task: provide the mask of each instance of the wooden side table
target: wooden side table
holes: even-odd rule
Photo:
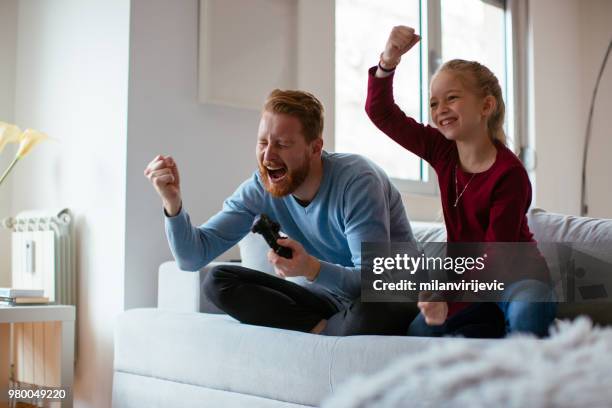
[[[60,326],[59,331],[61,339],[54,339],[60,343],[61,355],[59,359],[59,382],[57,386],[65,390],[66,398],[62,400],[61,407],[73,407],[73,390],[75,339],[75,320],[76,312],[74,306],[62,305],[25,305],[23,306],[0,306],[0,408],[8,402],[8,390],[10,374],[11,340],[10,342],[11,324],[15,323],[58,322]],[[35,350],[22,350],[26,352]]]

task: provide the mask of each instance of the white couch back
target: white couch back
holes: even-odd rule
[[[603,219],[566,215],[551,213],[539,208],[534,208],[528,212],[528,224],[537,242],[574,242],[600,244],[608,244],[612,253],[612,219]],[[418,242],[435,242],[446,241],[446,231],[443,223],[427,222],[412,222],[413,233]]]

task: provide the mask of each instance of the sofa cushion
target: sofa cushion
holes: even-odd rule
[[[153,408],[171,407],[190,408],[212,407],[235,408],[303,408],[311,406],[302,405],[234,392],[213,389],[205,387],[123,372],[115,371],[113,378],[112,408],[140,408],[144,407]]]
[[[528,224],[537,242],[581,242],[599,244],[609,244],[608,248],[612,248],[612,219],[602,219],[559,214],[548,212],[539,208],[534,208],[529,211],[528,216]]]
[[[241,324],[226,315],[214,315],[202,313],[186,313],[155,309],[132,309],[119,315],[115,330],[115,371],[134,374],[219,390],[239,393],[307,405],[317,405],[329,389],[329,367],[335,342],[335,338],[307,334],[303,333]],[[309,373],[309,381],[303,381],[304,373]]]
[[[530,228],[552,271],[559,271],[568,274],[568,267],[583,267],[576,263],[575,253],[568,245],[567,249],[559,246],[555,255],[548,253],[553,247],[547,246],[543,243],[566,243],[586,254],[598,261],[589,265],[600,265],[588,271],[592,275],[612,273],[612,220],[567,215],[552,213],[538,208],[534,208],[528,212],[528,220]],[[588,315],[595,323],[604,324],[612,324],[612,303],[608,300],[572,302],[559,301],[557,318],[574,318],[580,315]],[[580,285],[580,281],[578,277],[575,284]]]
[[[266,273],[273,274],[274,272],[272,267],[267,258],[267,251],[270,249],[265,240],[261,235],[250,232],[239,242],[239,245],[241,257],[241,266]]]
[[[445,242],[447,237],[446,234],[446,229],[444,223],[436,222],[410,222],[411,226],[414,237],[417,242]]]
[[[241,324],[227,316],[179,312],[156,309],[131,309],[119,315],[115,326],[114,357],[115,378],[121,372],[195,386],[312,406],[316,406],[341,383],[355,373],[372,373],[402,355],[421,352],[427,348],[438,346],[444,342],[468,342],[480,348],[501,340],[489,340],[397,337],[393,336],[365,336],[333,337]]]

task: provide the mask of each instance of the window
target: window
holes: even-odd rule
[[[335,92],[336,108],[335,151],[358,153],[370,158],[384,169],[403,192],[434,193],[437,189],[432,171],[425,162],[390,140],[371,123],[364,111],[367,88],[367,70],[376,64],[392,27],[396,25],[414,26],[424,39],[405,56],[394,80],[395,99],[405,113],[424,123],[429,121],[428,96],[430,78],[441,62],[454,58],[473,59],[487,65],[500,80],[507,106],[509,106],[506,91],[510,77],[507,71],[505,10],[503,1],[483,0],[336,0],[336,57]]]
[[[390,177],[401,180],[421,180],[421,160],[413,155],[384,135],[371,123],[364,110],[367,87],[367,70],[378,62],[379,57],[392,27],[401,24],[419,27],[419,0],[398,1],[394,0],[336,0],[336,129],[335,133],[336,151],[359,153],[368,157],[384,168]],[[420,77],[420,60],[418,56],[404,59],[402,69],[398,71],[395,79],[396,99],[398,103],[407,114],[421,118]],[[411,50],[418,54],[418,48]]]
[[[441,0],[441,34],[442,42],[441,47],[442,61],[458,58],[479,61],[488,67],[496,76],[500,83],[506,104],[509,103],[507,83],[509,74],[506,69],[507,59],[505,12],[503,1],[465,0]],[[508,135],[508,126],[504,129]],[[507,120],[506,124],[511,121]]]

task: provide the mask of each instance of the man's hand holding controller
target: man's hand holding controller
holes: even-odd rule
[[[418,43],[421,37],[417,34],[413,28],[405,26],[397,26],[392,29],[384,49],[380,56],[379,68],[377,70],[376,77],[385,77],[391,74],[400,61],[402,56]]]
[[[308,254],[304,248],[300,243],[289,238],[281,238],[277,240],[278,245],[291,249],[292,258],[286,258],[278,254],[272,248],[268,252],[268,260],[273,266],[276,274],[282,278],[304,276],[310,281],[314,281],[318,276],[320,272],[321,264],[318,259]]]
[[[303,246],[298,242],[286,237],[279,236],[280,225],[265,214],[261,214],[255,218],[250,232],[261,234],[271,248],[268,252],[268,260],[273,266],[277,275],[283,278],[290,277],[305,276],[308,280],[313,281],[317,278],[321,267],[320,261],[307,253]]]
[[[149,163],[144,171],[144,175],[149,179],[160,196],[165,210],[168,216],[176,216],[180,210],[182,202],[180,190],[180,182],[179,171],[173,158],[169,156],[158,155]]]

